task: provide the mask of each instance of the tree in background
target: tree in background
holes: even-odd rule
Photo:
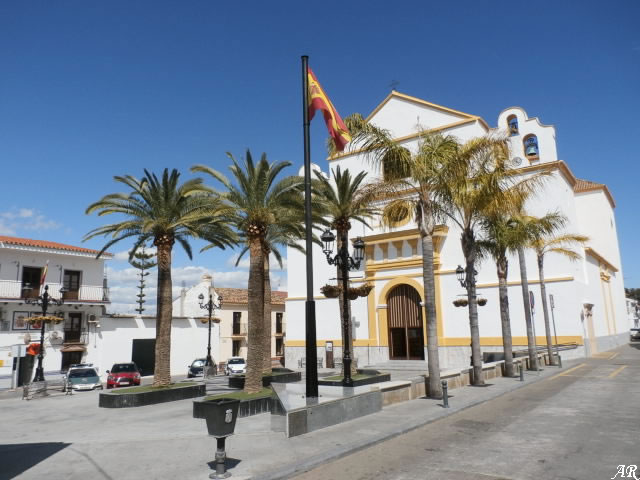
[[[138,274],[140,278],[138,288],[140,292],[136,295],[138,298],[137,302],[139,306],[136,310],[140,315],[144,310],[143,305],[145,302],[144,297],[146,296],[144,293],[144,289],[146,285],[145,278],[151,273],[146,270],[149,270],[157,265],[157,261],[151,259],[155,258],[155,254],[146,252],[146,246],[144,243],[139,251],[133,252],[133,257],[128,261],[133,267],[139,270]]]
[[[568,233],[562,233],[558,230],[566,223],[566,217],[556,214],[559,218],[556,226],[552,229],[546,229],[539,231],[531,241],[530,246],[536,253],[539,274],[541,295],[543,310],[547,348],[550,364],[555,365],[556,361],[552,351],[552,342],[548,308],[547,302],[545,278],[544,273],[544,256],[550,253],[555,253],[565,257],[574,262],[583,257],[571,247],[582,246],[589,240],[589,237],[583,235]]]
[[[248,319],[249,323],[248,336],[247,369],[244,392],[255,393],[262,389],[262,375],[264,363],[265,331],[265,290],[267,283],[265,277],[265,256],[269,249],[267,238],[271,226],[284,222],[296,222],[303,203],[301,196],[302,177],[291,176],[280,179],[278,177],[286,167],[291,166],[290,162],[269,163],[265,152],[255,164],[248,149],[243,163],[239,163],[231,154],[227,153],[232,162],[230,169],[236,183],[233,183],[222,174],[207,166],[199,165],[192,167],[192,171],[206,173],[224,185],[225,189],[221,196],[232,211],[231,221],[240,238],[244,240],[249,252],[250,260],[248,287],[249,296],[248,305]]]
[[[112,236],[96,256],[100,257],[110,246],[127,238],[137,238],[129,256],[130,261],[139,248],[151,239],[157,250],[157,265],[158,269],[155,359],[153,386],[165,386],[171,383],[170,364],[172,309],[172,287],[171,270],[173,245],[177,242],[182,246],[189,258],[193,258],[189,242],[190,238],[202,238],[218,248],[235,245],[236,237],[229,224],[230,210],[212,190],[204,186],[200,177],[179,184],[180,173],[175,169],[170,171],[165,168],[160,178],[145,169],[145,176],[140,180],[130,175],[113,177],[116,181],[128,187],[129,192],[109,194],[86,208],[87,215],[96,212],[100,216],[112,214],[122,214],[125,218],[120,222],[99,227],[86,234],[84,240],[100,236]]]

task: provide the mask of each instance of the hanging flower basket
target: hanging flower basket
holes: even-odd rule
[[[340,293],[340,287],[326,284],[326,285],[322,286],[320,290],[323,295],[328,298],[338,298]]]
[[[64,319],[60,317],[49,315],[45,316],[35,316],[25,319],[28,323],[33,324],[38,324],[41,322],[52,324],[56,324],[60,323],[64,321]]]
[[[354,290],[356,291],[358,296],[363,297],[367,297],[373,288],[373,285],[369,284],[365,284],[357,288],[350,289],[350,290]]]
[[[350,300],[355,300],[358,298],[359,294],[356,288],[349,288],[347,292],[347,298]]]
[[[200,317],[200,319],[199,319],[201,323],[206,324],[208,323],[208,317]],[[220,323],[220,318],[216,317],[212,317],[211,321],[213,322],[211,323]]]
[[[468,306],[468,300],[466,299],[457,299],[453,301],[453,305],[456,307],[464,307]]]
[[[486,305],[487,301],[487,299],[485,298],[479,298],[478,297],[477,302],[479,306],[483,306]]]

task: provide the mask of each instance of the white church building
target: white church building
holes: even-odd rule
[[[589,240],[581,250],[581,260],[573,262],[554,253],[545,256],[545,277],[548,294],[553,295],[557,342],[577,345],[575,349],[564,351],[563,356],[583,356],[610,349],[629,340],[621,261],[614,214],[615,202],[609,189],[603,184],[576,178],[567,162],[557,158],[555,127],[542,123],[519,107],[510,107],[498,116],[496,129],[510,132],[511,152],[520,172],[527,174],[551,167],[553,173],[541,192],[525,206],[529,214],[540,216],[559,209],[567,218],[566,232],[589,236]],[[426,360],[426,333],[420,245],[417,228],[412,221],[386,230],[375,219],[370,230],[354,222],[349,237],[361,236],[365,243],[365,259],[359,271],[350,272],[355,286],[366,282],[374,286],[369,295],[351,302],[355,354],[359,367],[394,360]],[[456,278],[456,266],[464,263],[458,227],[450,223],[438,227],[434,242],[437,321],[442,369],[469,366],[470,336],[467,308],[455,308],[452,302],[464,292]],[[390,132],[398,142],[413,152],[418,147],[419,130],[430,129],[454,136],[463,142],[493,131],[481,117],[461,112],[393,91],[366,119]],[[305,260],[299,251],[288,249],[288,276],[286,364],[295,366],[304,355],[306,282]],[[318,358],[324,358],[327,341],[337,348],[335,355],[341,355],[341,325],[337,299],[326,299],[319,290],[324,284],[335,284],[336,269],[328,265],[320,247],[313,246]],[[477,294],[487,299],[486,305],[479,307],[479,325],[483,351],[502,351],[497,274],[494,261],[486,260],[477,266]],[[527,342],[518,259],[509,257],[509,301],[514,350],[526,348]],[[534,252],[528,251],[526,262],[529,286],[534,298],[534,319],[537,345],[546,344],[537,265]],[[380,176],[362,154],[348,147],[344,152],[328,159],[328,169],[348,169],[353,173],[367,170],[371,179]],[[390,305],[399,301],[414,305],[416,315],[404,315]]]

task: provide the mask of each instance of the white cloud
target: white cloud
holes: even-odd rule
[[[43,215],[32,209],[14,207],[6,211],[0,213],[0,233],[15,235],[20,231],[49,230],[59,229],[62,225],[54,220],[48,219]]]

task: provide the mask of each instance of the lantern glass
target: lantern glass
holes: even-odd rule
[[[465,279],[465,273],[463,268],[459,265],[458,266],[456,269],[456,274],[457,278],[460,283],[463,283]]]
[[[204,299],[204,295],[202,293],[200,294],[199,294],[198,298],[200,301],[201,303]]]
[[[364,256],[364,250],[365,244],[363,240],[359,237],[354,241],[353,247],[354,245],[354,256],[356,261],[359,262],[363,260]]]
[[[328,255],[329,254],[333,251],[333,245],[335,241],[335,235],[328,229],[323,232],[323,233],[321,237],[322,243],[323,241],[324,247],[323,252]]]

